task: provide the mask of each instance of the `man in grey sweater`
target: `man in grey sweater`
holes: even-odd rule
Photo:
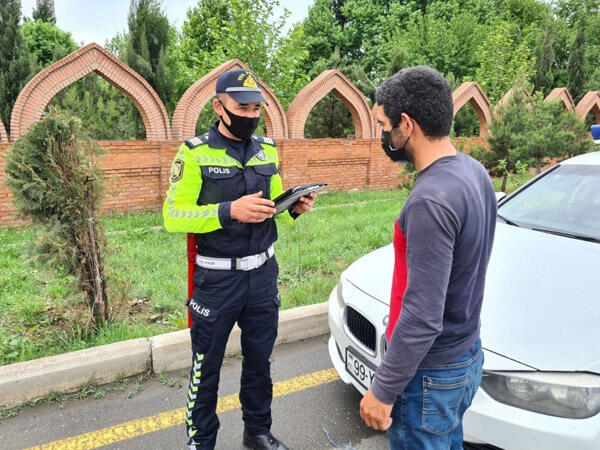
[[[384,82],[377,90],[377,120],[382,129],[382,146],[387,155],[395,162],[411,162],[418,172],[416,181],[395,224],[394,238],[395,262],[390,305],[390,319],[387,332],[388,351],[360,405],[360,415],[369,427],[387,431],[391,449],[462,449],[462,418],[480,384],[483,360],[479,331],[485,276],[495,233],[496,199],[490,177],[479,162],[455,149],[449,137],[453,118],[452,88],[440,73],[426,66],[404,68]]]

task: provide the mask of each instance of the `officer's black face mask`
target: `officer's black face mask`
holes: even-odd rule
[[[229,125],[222,119],[221,120],[226,128],[235,136],[240,139],[243,140],[250,138],[256,129],[259,121],[259,117],[246,117],[237,115],[228,110],[223,103],[221,103],[231,122]]]
[[[410,136],[407,137],[402,147],[398,148],[393,148],[392,143],[391,131],[382,131],[381,138],[382,147],[387,156],[394,162],[399,162],[406,163],[410,162],[410,161],[405,148],[410,138]]]

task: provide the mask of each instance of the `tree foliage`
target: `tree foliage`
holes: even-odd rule
[[[120,91],[95,73],[91,73],[57,93],[50,103],[48,108],[54,107],[78,117],[85,125],[90,138],[98,140],[133,140],[145,138],[145,127],[141,115],[132,102]]]
[[[173,69],[169,64],[169,54],[174,35],[165,13],[161,9],[161,0],[131,0],[128,21],[129,32],[127,42],[126,63],[146,79],[155,90],[169,112],[173,112],[176,101],[174,96],[175,86]]]
[[[449,2],[432,2],[425,10],[413,8],[407,18],[403,22],[406,26],[396,28],[390,42],[394,54],[403,51],[405,55],[404,66],[420,64],[427,64],[447,75],[451,74],[456,79],[462,82],[475,79],[475,72],[479,65],[477,53],[479,47],[493,27],[492,24],[495,18],[493,5],[490,1],[472,2],[447,1]]]
[[[178,92],[182,94],[192,84],[219,65],[229,60],[238,59],[254,71],[275,93],[285,109],[297,93],[308,81],[306,75],[299,69],[306,55],[303,40],[303,31],[301,27],[294,27],[285,34],[284,29],[289,12],[285,9],[283,15],[277,15],[274,10],[280,3],[276,0],[203,0],[188,11],[187,18],[183,25],[181,39],[177,51]],[[214,118],[212,115],[201,116],[198,128],[205,129]]]
[[[302,69],[311,79],[315,77],[319,74],[317,66],[319,62],[328,61],[333,53],[338,49],[338,53],[342,54],[345,49],[342,39],[344,18],[339,10],[339,7],[333,8],[334,1],[330,0],[315,0],[314,4],[309,10],[307,18],[302,22],[302,28],[305,38],[305,44],[308,56],[303,63]]]
[[[38,71],[46,67],[75,51],[78,47],[70,33],[62,31],[51,22],[36,20],[35,22],[31,21],[26,21],[22,27],[22,32],[30,54],[34,56]]]
[[[536,169],[536,173],[540,173],[543,166],[552,158],[563,158],[580,154],[591,150],[591,142],[588,129],[584,122],[578,118],[573,110],[566,110],[562,102],[557,100],[551,102],[545,101],[538,95],[534,98],[532,114],[526,115],[522,133],[516,138],[517,146],[516,150],[520,160],[525,161]]]
[[[535,59],[533,81],[534,90],[540,92],[545,96],[549,94],[554,87],[554,79],[555,75],[552,69],[555,58],[554,43],[554,34],[552,25],[549,21],[546,27],[542,43],[535,49]]]
[[[555,87],[568,87],[576,102],[588,90],[600,90],[600,66],[593,62],[600,60],[600,0],[414,0],[315,0],[302,23],[289,24],[289,11],[279,12],[279,0],[200,0],[190,9],[180,31],[170,26],[162,8],[162,0],[131,0],[127,33],[115,35],[105,46],[144,77],[154,87],[171,115],[177,101],[193,83],[225,61],[237,58],[254,70],[275,93],[285,109],[304,86],[324,70],[337,69],[346,75],[372,103],[374,88],[389,75],[404,67],[417,64],[427,64],[442,72],[455,88],[467,81],[477,81],[494,105],[521,80],[545,97]],[[93,81],[80,81],[67,88],[75,92],[59,93],[53,103],[72,110],[88,123],[98,139],[142,139],[146,131],[136,109],[126,97],[96,76]],[[9,28],[3,27],[0,66],[0,86],[9,85],[8,89],[0,89],[0,107],[4,124],[9,125],[11,104],[29,76],[23,70],[29,59],[25,50],[19,52],[19,37]],[[42,20],[24,23],[22,30],[30,52],[43,68],[71,51],[73,44],[68,35],[47,23],[48,15],[42,11],[43,1],[34,16]],[[351,117],[342,100],[331,94],[311,115],[305,129],[306,136],[347,136],[353,134]],[[478,123],[473,111],[460,112],[455,128],[457,135],[467,136],[477,132]],[[0,0],[5,7],[2,11],[3,18],[11,11],[13,28],[19,26],[15,0]],[[205,130],[214,119],[210,107],[200,117],[198,129]]]
[[[572,109],[566,109],[561,101],[546,102],[540,93],[530,95],[522,84],[513,89],[511,96],[498,106],[490,127],[490,133],[487,138],[491,150],[485,163],[488,168],[501,167],[504,177],[501,190],[505,191],[507,174],[516,170],[519,164],[537,168],[535,172],[540,173],[542,168],[550,159],[557,158],[561,159],[590,151],[592,144],[587,127],[583,121],[578,118]]]
[[[46,23],[56,24],[56,18],[52,9],[52,8],[47,0],[41,0],[36,8],[34,8],[32,15],[34,21],[38,21]]]
[[[33,76],[33,69],[31,61],[19,24],[21,12],[21,4],[19,0],[0,0],[0,117],[6,129],[10,134],[10,121],[13,105],[27,81]]]
[[[501,22],[496,28],[494,32],[489,34],[477,53],[477,58],[480,64],[476,72],[476,78],[490,100],[494,103],[500,100],[505,93],[515,86],[519,79],[530,80],[532,75],[534,62],[531,51],[524,42],[516,43],[512,36],[512,25],[508,22]]]
[[[487,139],[490,151],[484,159],[484,163],[488,169],[492,170],[496,168],[501,167],[503,178],[501,191],[506,191],[506,183],[509,172],[514,171],[519,160],[519,156],[517,152],[519,143],[519,137],[524,133],[526,120],[531,111],[531,105],[530,98],[523,86],[517,86],[510,97],[505,102],[498,105],[489,128],[489,132]]]
[[[568,63],[568,84],[567,86],[571,95],[576,102],[580,100],[584,94],[584,88],[587,69],[587,63],[585,55],[586,51],[586,44],[584,19],[581,19],[577,25],[577,32],[571,48]]]
[[[108,301],[106,293],[101,254],[104,242],[103,235],[96,221],[103,195],[102,174],[97,158],[102,151],[94,141],[88,140],[78,119],[66,113],[53,110],[35,124],[9,148],[6,167],[7,183],[14,196],[14,202],[20,213],[33,220],[47,225],[47,231],[40,235],[36,244],[39,255],[56,263],[57,267],[77,274],[82,289],[86,294],[95,324],[104,324],[108,317]]]

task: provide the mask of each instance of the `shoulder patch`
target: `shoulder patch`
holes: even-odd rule
[[[171,170],[171,174],[170,179],[171,182],[176,182],[182,178],[184,169],[184,161],[179,159],[176,159],[173,163]]]
[[[276,143],[274,139],[268,137],[262,136],[255,136],[255,138],[259,143],[264,144],[262,143],[267,144],[275,147],[276,145]]]
[[[207,134],[197,136],[188,140],[185,141],[185,144],[191,149],[192,149],[206,143],[208,143],[208,133],[205,133]]]

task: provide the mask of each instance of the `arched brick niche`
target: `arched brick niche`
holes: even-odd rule
[[[63,89],[91,72],[95,72],[120,91],[132,101],[138,110],[143,120],[146,131],[146,140],[151,141],[164,141],[170,139],[170,129],[168,115],[162,101],[147,81],[140,75],[98,44],[92,43],[81,48],[41,71],[28,83],[18,96],[13,109],[11,119],[11,134],[10,138],[13,142],[24,133],[30,125],[41,118],[45,108],[54,96]]]
[[[562,88],[557,88],[553,89],[550,93],[543,101],[549,101],[560,100],[565,108],[566,109],[574,109],[575,105],[573,100],[569,92],[565,87],[560,87]]]
[[[355,128],[355,138],[372,138],[374,134],[374,124],[370,108],[364,95],[340,72],[336,70],[326,70],[301,90],[291,103],[287,113],[287,120],[290,139],[302,139],[304,135],[304,128],[309,114],[316,104],[331,92],[343,102],[350,111]]]
[[[222,64],[189,87],[182,96],[177,105],[173,115],[172,126],[172,137],[176,140],[183,140],[194,136],[198,119],[206,104],[214,98],[217,78],[225,71],[236,69],[250,69],[239,60],[235,59]],[[278,99],[261,78],[260,82],[263,89],[263,95],[269,104],[264,106],[264,117],[268,136],[275,139],[282,139],[287,137],[287,126],[283,109]]]
[[[8,141],[8,136],[4,125],[2,121],[0,119],[0,143],[7,143]]]
[[[590,91],[580,100],[575,109],[576,114],[581,120],[585,120],[586,117],[589,112],[593,112],[596,119],[596,123],[600,123],[600,92],[596,91]]]
[[[480,126],[480,136],[482,137],[487,134],[488,125],[491,120],[491,103],[479,85],[475,82],[465,82],[457,89],[453,93],[454,113],[455,117],[457,113],[468,101],[472,106],[477,114]]]

